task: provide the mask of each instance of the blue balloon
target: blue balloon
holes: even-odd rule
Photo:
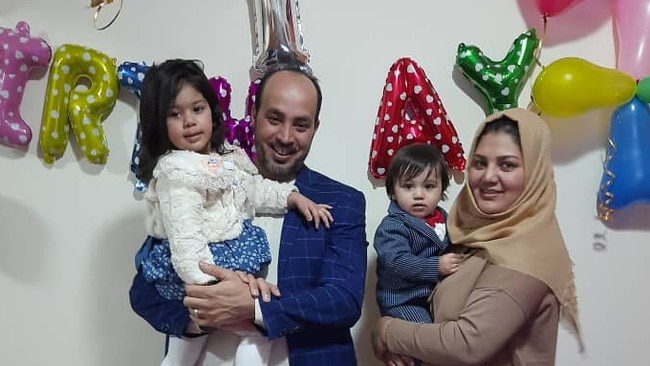
[[[118,78],[121,86],[132,92],[139,98],[142,84],[144,77],[149,68],[150,67],[143,62],[139,63],[129,62],[123,62],[118,68]]]
[[[119,81],[121,86],[135,94],[139,98],[140,96],[142,83],[145,75],[149,68],[150,67],[143,62],[139,63],[129,62],[124,62],[119,66],[117,71]],[[134,147],[132,153],[130,169],[135,174],[137,174],[139,163],[139,155],[141,143],[141,134],[140,123],[138,122],[135,139],[134,140]],[[145,183],[136,178],[135,187],[137,191],[145,191],[147,187],[146,183]]]
[[[617,108],[612,115],[611,119],[607,155],[603,168],[603,173],[598,196],[599,210],[603,209],[612,212],[623,208],[634,203],[650,203],[650,106],[636,97],[634,97],[631,101]]]

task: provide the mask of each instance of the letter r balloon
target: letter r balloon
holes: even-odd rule
[[[109,152],[101,122],[111,111],[118,97],[119,85],[116,61],[103,53],[83,46],[67,44],[59,47],[55,52],[50,70],[43,111],[40,144],[44,161],[49,164],[62,157],[67,146],[69,129],[71,125],[76,140],[84,155],[93,164],[105,164]],[[82,88],[79,84],[84,80],[89,83],[88,88]]]

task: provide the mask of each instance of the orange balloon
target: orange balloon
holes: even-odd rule
[[[614,69],[601,67],[580,58],[572,57],[557,59],[542,70],[535,80],[532,90],[532,97],[534,102],[543,113],[560,118],[566,118],[576,116],[598,108],[620,105],[632,99],[636,91],[636,84],[634,79],[629,75]]]

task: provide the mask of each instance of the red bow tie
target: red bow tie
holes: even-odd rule
[[[430,226],[434,227],[436,223],[437,224],[440,223],[444,223],[444,217],[441,211],[440,210],[436,210],[434,214],[426,217],[425,220]]]

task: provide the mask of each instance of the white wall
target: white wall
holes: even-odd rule
[[[0,305],[0,365],[155,365],[161,358],[163,338],[137,317],[129,307],[127,293],[134,270],[133,255],[145,236],[143,226],[144,204],[133,188],[129,164],[136,121],[137,99],[123,91],[113,111],[103,124],[111,151],[106,166],[89,165],[72,141],[63,157],[50,167],[41,162],[37,132],[26,154],[0,145],[0,287],[2,294]],[[374,188],[367,175],[368,155],[374,121],[387,71],[395,59],[409,55],[423,67],[436,88],[466,147],[484,114],[471,87],[453,71],[457,43],[477,44],[493,60],[501,59],[516,36],[541,22],[531,0],[453,1],[409,0],[394,1],[304,0],[300,4],[305,43],[312,55],[310,64],[322,83],[324,98],[321,126],[308,161],[309,166],[362,190],[368,199],[367,232],[370,240],[388,204],[383,188]],[[643,365],[650,332],[650,297],[644,289],[649,277],[649,206],[633,206],[617,214],[616,223],[607,227],[595,218],[596,197],[606,142],[609,110],[599,110],[569,120],[549,120],[554,136],[554,159],[559,190],[558,215],[575,266],[582,324],[587,351],[579,356],[575,342],[564,328],[560,331],[557,365]],[[65,42],[88,46],[115,57],[119,64],[126,61],[151,63],[173,57],[204,59],[208,76],[224,75],[233,86],[233,115],[242,118],[251,56],[248,10],[245,0],[125,1],[123,12],[112,27],[102,32],[93,30],[88,1],[4,0],[0,6],[0,26],[13,28],[19,19],[29,22],[33,34],[44,37],[54,49]],[[615,48],[608,0],[585,0],[550,21],[541,60],[545,64],[562,57],[579,56],[601,66],[615,67]],[[374,296],[374,252],[369,248],[368,288],[363,317],[355,328],[360,365],[378,365],[369,351],[369,333],[377,314]],[[36,132],[39,128],[48,73],[42,72],[27,84],[21,112]],[[520,97],[520,105],[527,106],[534,74]],[[606,243],[606,251],[593,250],[595,241]],[[460,185],[452,184],[448,208]],[[605,242],[595,236],[605,234]]]

